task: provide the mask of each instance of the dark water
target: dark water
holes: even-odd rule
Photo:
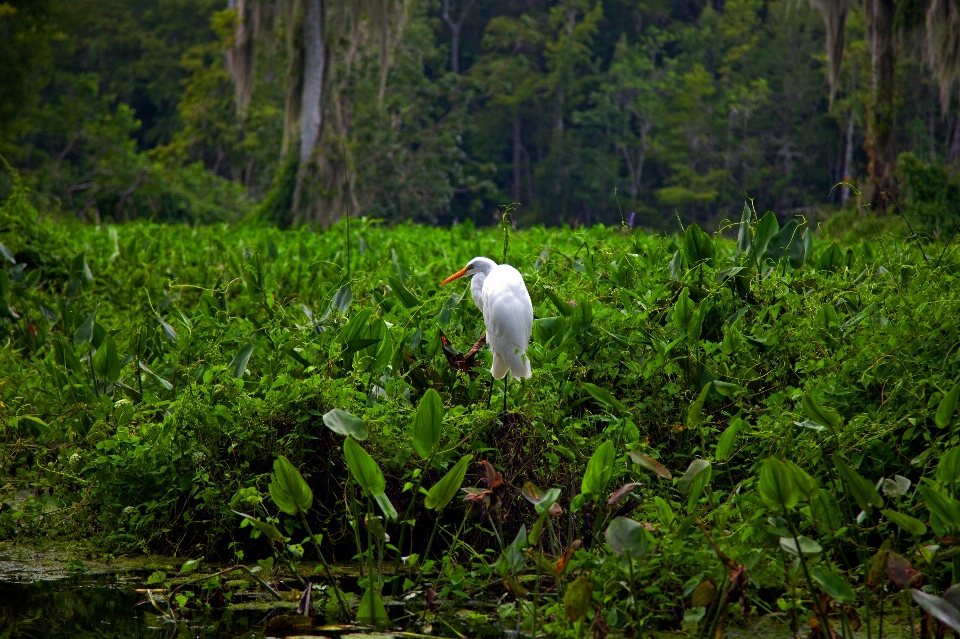
[[[138,605],[146,596],[134,590],[134,584],[116,576],[84,576],[50,581],[24,582],[0,581],[0,639],[71,638],[86,637],[136,639],[166,639],[176,632],[178,637],[239,637],[246,638],[263,637],[264,618],[270,613],[262,611],[240,611],[232,609],[196,611],[188,621],[178,624],[164,623],[149,602]]]

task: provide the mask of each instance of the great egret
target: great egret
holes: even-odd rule
[[[532,375],[530,363],[526,354],[532,329],[533,319],[532,304],[521,274],[512,266],[504,264],[499,265],[489,258],[475,257],[462,269],[444,280],[441,286],[464,276],[471,276],[471,294],[474,302],[481,311],[486,329],[487,341],[493,354],[491,373],[495,379],[504,379],[504,410],[506,410],[507,372],[516,377],[529,379]]]

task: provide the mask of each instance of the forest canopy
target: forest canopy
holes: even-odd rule
[[[147,0],[134,3],[119,1],[6,0],[0,3],[0,155],[24,178],[42,209],[93,221],[141,218],[196,223],[237,219],[250,213],[283,226],[311,223],[324,228],[344,214],[437,223],[471,220],[488,225],[501,208],[515,202],[514,219],[524,224],[627,223],[666,228],[680,219],[706,221],[736,215],[747,198],[782,217],[859,203],[880,212],[901,205],[926,232],[949,231],[958,218],[960,141],[960,2],[956,0],[727,0],[671,2],[660,0]]]

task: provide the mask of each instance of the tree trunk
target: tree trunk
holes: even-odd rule
[[[841,190],[841,207],[843,207],[848,199],[850,194],[850,187],[848,183],[852,183],[853,145],[854,123],[855,120],[852,108],[848,120],[846,135],[846,147],[842,179],[843,183]]]
[[[949,144],[947,155],[947,162],[951,164],[956,161],[960,160],[960,115],[958,115],[953,128],[952,139]]]
[[[455,21],[450,17],[450,0],[443,0],[442,7],[442,19],[449,26],[451,33],[451,71],[456,74],[459,74],[459,39],[462,28],[468,13],[477,0],[467,0],[461,10],[459,18]]]
[[[321,105],[325,62],[326,64],[323,36],[323,0],[303,0],[303,34],[304,38],[303,85],[301,104],[301,130],[300,161],[303,165],[309,161],[320,134],[322,114]]]
[[[513,169],[512,197],[513,203],[519,203],[521,198],[521,121],[519,111],[515,111],[513,121],[513,151],[512,155]]]
[[[869,182],[871,204],[877,212],[886,210],[886,194],[895,192],[894,178],[896,155],[893,133],[895,123],[894,84],[895,60],[894,21],[896,10],[896,0],[867,0],[865,5],[868,13],[868,29],[871,48],[872,76],[872,93],[869,106],[868,121],[867,150],[869,158]]]

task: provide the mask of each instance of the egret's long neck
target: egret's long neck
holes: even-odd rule
[[[482,293],[484,284],[487,274],[484,272],[476,272],[471,279],[471,292],[473,300],[478,309],[483,310],[483,302]]]

